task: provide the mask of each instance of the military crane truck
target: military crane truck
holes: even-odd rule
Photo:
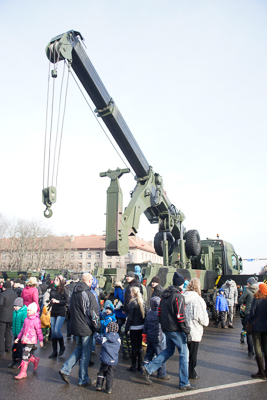
[[[153,276],[160,275],[164,287],[172,282],[173,273],[177,271],[188,278],[196,276],[200,278],[205,299],[209,299],[213,296],[215,283],[221,271],[232,276],[240,271],[240,264],[236,271],[229,261],[234,253],[224,241],[220,240],[218,242],[206,241],[201,242],[198,231],[194,229],[187,231],[183,224],[185,217],[184,213],[176,208],[165,192],[161,175],[155,172],[146,159],[119,110],[114,100],[109,94],[87,55],[82,43],[83,39],[81,33],[72,30],[53,38],[46,47],[46,55],[54,67],[52,74],[53,79],[57,77],[56,65],[63,59],[74,72],[94,104],[97,117],[101,119],[110,132],[135,173],[135,187],[131,194],[130,204],[123,209],[123,196],[119,180],[125,174],[130,172],[129,168],[110,170],[100,173],[100,177],[110,177],[110,185],[107,191],[106,224],[106,246],[105,250],[107,256],[119,256],[127,254],[129,250],[129,236],[137,234],[141,214],[144,213],[150,223],[158,225],[158,231],[155,236],[154,244],[157,254],[163,256],[164,266],[151,263],[141,264],[144,281],[149,289],[149,284]],[[99,278],[101,287],[109,294],[113,291],[115,281],[123,275],[121,269],[107,269],[97,268],[93,274]],[[42,191],[43,201],[46,207],[45,216],[49,218],[52,214],[51,206],[56,200],[56,188],[49,186]],[[134,270],[134,264],[128,264],[127,269]],[[221,249],[218,254],[217,247]]]

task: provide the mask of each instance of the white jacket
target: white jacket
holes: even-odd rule
[[[192,339],[192,341],[196,342],[200,342],[202,340],[203,332],[203,326],[209,326],[209,319],[208,314],[206,308],[206,304],[204,300],[199,296],[197,292],[193,291],[186,291],[184,294],[186,307],[185,308],[185,312],[186,318],[190,327],[190,332]]]

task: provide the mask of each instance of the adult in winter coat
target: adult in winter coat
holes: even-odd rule
[[[54,358],[58,356],[62,356],[65,350],[64,339],[61,330],[63,324],[65,320],[66,314],[66,307],[68,304],[69,298],[69,294],[68,289],[65,288],[65,282],[63,276],[59,274],[54,281],[54,285],[51,289],[50,294],[50,303],[51,315],[50,319],[52,338],[52,352],[48,358]],[[59,354],[57,351],[57,342],[59,342],[60,347]]]
[[[27,317],[24,321],[23,327],[15,341],[17,344],[21,339],[21,343],[25,345],[24,346],[22,357],[21,368],[20,374],[16,376],[15,379],[22,379],[27,377],[27,370],[29,362],[33,362],[35,371],[38,368],[39,358],[32,355],[32,351],[34,347],[37,343],[37,337],[40,343],[40,347],[43,347],[43,336],[41,328],[41,323],[39,318],[39,314],[37,311],[37,307],[36,303],[31,303],[27,308]]]
[[[252,374],[251,377],[255,379],[262,379],[266,380],[267,366],[267,284],[261,283],[259,286],[259,290],[253,295],[253,299],[249,316],[248,321],[252,326],[252,337],[256,356],[256,360],[258,367],[258,371],[256,374]],[[263,353],[265,360],[265,370],[264,368],[263,357]]]
[[[13,285],[13,289],[18,296],[21,297],[21,293],[22,293],[24,287],[23,286],[21,283],[21,280],[19,279],[15,279]]]
[[[146,305],[142,296],[139,288],[135,286],[131,288],[131,299],[129,304],[128,315],[125,328],[125,334],[127,335],[128,331],[130,331],[131,342],[132,348],[132,364],[130,368],[128,368],[129,371],[134,372],[136,371],[136,362],[138,358],[138,371],[141,371],[142,363],[142,336],[144,324],[146,313]]]
[[[185,313],[190,329],[191,338],[191,342],[187,343],[189,351],[189,380],[198,379],[199,377],[196,372],[195,368],[197,364],[197,355],[200,341],[202,340],[203,332],[203,326],[208,326],[209,322],[208,314],[206,308],[206,304],[201,295],[201,285],[199,279],[193,278],[187,286],[186,292],[184,294],[186,307],[185,308]]]
[[[4,351],[11,351],[12,345],[12,336],[11,331],[13,315],[13,306],[14,300],[18,297],[11,287],[11,281],[6,281],[3,285],[2,292],[0,295],[0,356],[4,356]]]
[[[151,291],[151,296],[153,297],[157,297],[161,298],[164,290],[164,288],[160,285],[161,281],[159,277],[158,276],[154,276],[151,281],[151,285],[153,289],[152,293]]]
[[[21,296],[23,299],[24,305],[28,306],[30,304],[34,302],[37,304],[37,308],[38,312],[40,311],[39,304],[39,293],[37,287],[38,284],[37,281],[36,277],[30,277],[30,278],[27,282],[25,287],[22,291]]]
[[[117,300],[117,304],[121,304],[120,305],[118,309],[116,304],[115,309],[115,314],[119,328],[119,334],[121,329],[121,328],[125,321],[126,316],[125,315],[123,312],[124,298],[124,290],[121,281],[117,281],[115,284],[114,293],[114,299]]]
[[[244,318],[242,319],[242,323],[244,331],[246,331],[246,327],[247,323],[249,317],[254,294],[258,291],[258,282],[254,277],[250,277],[247,281],[247,286],[238,301],[240,305],[244,304],[246,305],[244,314]],[[252,335],[246,335],[248,350],[248,354],[250,357],[254,357],[253,344]]]
[[[144,366],[144,370],[146,379],[149,384],[153,383],[150,378],[151,374],[159,369],[175,352],[175,347],[177,347],[179,354],[179,390],[190,390],[195,389],[194,385],[190,384],[188,377],[188,353],[187,341],[191,341],[190,330],[185,314],[185,299],[182,294],[182,290],[184,282],[184,277],[178,273],[176,271],[173,276],[173,285],[169,286],[163,293],[159,309],[159,314],[161,326],[166,338],[167,348],[162,352],[148,364]]]
[[[59,372],[62,380],[69,384],[69,375],[74,365],[80,360],[79,373],[79,379],[78,386],[87,386],[91,384],[88,374],[88,369],[92,348],[94,330],[99,332],[101,327],[97,304],[94,296],[90,289],[92,282],[92,276],[89,272],[82,275],[81,282],[77,283],[71,295],[69,304],[70,314],[70,334],[75,335],[76,337],[76,348],[70,357],[65,363]]]
[[[239,303],[238,302],[238,294],[236,284],[233,280],[230,279],[226,281],[226,282],[222,287],[224,290],[225,298],[226,298],[229,310],[228,313],[228,327],[233,329],[234,328],[233,324],[234,310],[234,306]]]
[[[142,294],[143,294],[143,290],[141,284],[141,283],[137,277],[136,277],[134,272],[132,271],[128,271],[125,277],[128,284],[128,285],[125,290],[124,295],[124,303],[123,312],[127,315],[131,298],[131,288],[134,287],[138,287],[141,293]]]
[[[166,340],[165,336],[162,331],[161,326],[159,321],[158,310],[160,303],[160,297],[152,297],[150,300],[150,309],[147,314],[144,325],[143,333],[147,335],[147,345],[146,354],[144,358],[144,365],[149,363],[153,358],[155,356],[159,355],[166,347]],[[166,372],[166,362],[157,370],[157,379],[168,380],[171,378]]]

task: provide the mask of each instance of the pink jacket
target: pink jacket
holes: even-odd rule
[[[41,326],[41,322],[38,313],[36,313],[36,314],[28,316],[27,317],[24,321],[24,323],[22,329],[19,334],[17,338],[20,339],[22,338],[21,342],[24,344],[37,344],[37,336],[39,340],[39,342],[43,341],[43,336]]]
[[[34,287],[30,287],[26,286],[23,290],[21,294],[21,298],[23,299],[24,305],[28,306],[30,304],[34,302],[37,304],[38,310],[39,311],[40,311],[39,304],[39,300],[38,289]]]

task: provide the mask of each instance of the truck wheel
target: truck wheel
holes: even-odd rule
[[[197,256],[200,254],[201,250],[200,236],[197,230],[188,230],[190,231],[186,232],[185,237],[184,237],[186,241],[185,244],[185,250],[188,257],[191,256]]]
[[[154,247],[157,254],[157,255],[162,256],[163,256],[163,232],[157,232],[154,238]],[[169,257],[172,254],[173,250],[174,240],[172,234],[169,232],[167,232],[168,248]]]

